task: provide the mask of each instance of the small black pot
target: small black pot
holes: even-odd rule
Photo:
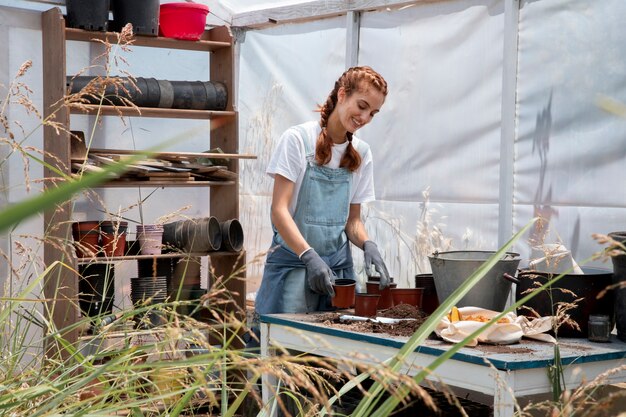
[[[127,23],[131,23],[133,27],[133,34],[149,36],[158,36],[160,4],[160,0],[112,0],[113,22],[113,30],[119,32]]]
[[[105,263],[92,263],[94,264],[79,265],[79,305],[83,315],[90,317],[101,315],[112,314],[114,299],[114,268],[113,264]]]
[[[66,0],[67,20],[67,27],[76,28],[92,31],[107,31],[110,4],[109,0]]]

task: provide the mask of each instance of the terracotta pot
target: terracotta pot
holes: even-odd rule
[[[426,314],[431,314],[437,309],[439,305],[439,301],[434,280],[434,277],[432,273],[427,273],[423,274],[419,274],[415,275],[415,288],[423,287],[424,289],[422,305],[422,309]]]
[[[422,309],[423,292],[423,288],[421,287],[419,288],[397,288],[391,289],[391,292],[394,306],[401,304],[408,304],[416,307]]]
[[[355,315],[365,317],[375,317],[377,313],[380,294],[374,294],[356,293],[355,296]]]
[[[393,307],[393,298],[391,293],[391,289],[397,287],[397,283],[390,283],[388,287],[387,287],[381,291],[379,288],[379,281],[366,281],[367,294],[381,294],[378,303],[378,310],[387,309]]]
[[[114,256],[124,256],[126,244],[126,234],[128,226],[127,222],[104,221],[100,222],[101,244],[105,256],[109,257]]]
[[[99,221],[85,221],[81,222],[74,222],[72,225],[72,231],[77,257],[82,258],[92,257],[96,256],[100,248],[99,244],[100,232]]]
[[[355,296],[356,281],[351,279],[337,279],[333,285],[335,293],[335,297],[332,298],[332,306],[338,308],[350,308],[354,306]]]

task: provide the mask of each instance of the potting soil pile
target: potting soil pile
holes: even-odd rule
[[[399,320],[395,323],[388,323],[371,320],[346,321],[341,319],[343,314],[335,312],[322,314],[318,316],[316,321],[329,326],[340,329],[363,333],[382,333],[394,336],[411,336],[424,322],[428,318],[427,314],[415,307],[407,304],[401,304],[378,312],[379,317],[399,319],[407,319],[405,320]]]

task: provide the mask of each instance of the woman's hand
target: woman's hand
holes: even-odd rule
[[[312,291],[319,294],[326,294],[334,298],[335,294],[333,287],[333,283],[336,277],[335,273],[332,270],[317,253],[312,247],[303,253],[299,258],[305,263],[308,283]]]
[[[381,290],[389,286],[389,274],[385,264],[376,245],[372,240],[368,240],[363,243],[364,257],[366,271],[370,271],[372,264],[380,276],[380,280],[379,287]]]

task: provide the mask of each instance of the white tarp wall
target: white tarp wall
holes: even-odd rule
[[[435,248],[446,250],[493,250],[538,214],[548,220],[513,248],[527,261],[533,244],[563,242],[581,262],[600,249],[590,235],[626,229],[625,181],[622,174],[626,144],[626,121],[599,108],[595,103],[598,93],[626,101],[624,33],[620,24],[626,16],[626,6],[622,1],[564,0],[513,1],[491,0],[456,0],[421,4],[395,11],[362,13],[358,64],[374,66],[387,80],[391,90],[381,113],[359,135],[371,145],[374,154],[377,201],[364,209],[368,231],[382,249],[390,271],[402,287],[413,285],[413,274],[430,271],[427,256]],[[258,166],[244,166],[242,178],[242,219],[246,228],[246,247],[250,255],[267,251],[271,236],[269,215],[272,181],[261,174],[281,133],[291,125],[318,117],[311,110],[324,101],[333,84],[345,67],[345,17],[247,31],[241,47],[239,97],[241,151],[259,154]],[[263,262],[257,262],[248,271],[251,292],[259,283]],[[362,255],[355,249],[355,259],[360,266]],[[612,267],[595,260],[596,266]],[[359,278],[366,278],[361,268]]]
[[[624,33],[621,23],[626,16],[626,4],[619,0],[519,0],[453,0],[421,3],[398,10],[362,13],[358,64],[371,65],[387,78],[391,90],[382,112],[359,135],[373,146],[378,201],[363,208],[368,229],[383,251],[390,270],[402,286],[412,285],[412,275],[430,268],[425,257],[437,244],[443,249],[494,249],[537,214],[545,215],[549,222],[529,237],[550,242],[561,240],[582,261],[599,249],[590,234],[625,230],[626,204],[622,169],[626,148],[626,120],[605,111],[596,104],[599,93],[626,102]],[[251,292],[259,285],[263,255],[271,241],[269,213],[272,182],[263,173],[277,139],[288,126],[318,117],[313,110],[324,101],[336,78],[345,69],[347,34],[345,16],[243,32],[238,38],[240,47],[238,98],[241,151],[255,153],[260,159],[241,163],[241,218],[245,229]],[[33,59],[33,68],[24,81],[33,89],[35,104],[42,105],[40,15],[4,7],[0,9],[1,81],[6,86],[25,60]],[[171,148],[179,150],[201,150],[209,139],[193,129],[207,122],[135,120],[125,126],[113,121],[97,129],[94,146],[113,147],[134,142],[138,148],[161,142],[180,132],[189,132],[189,139]],[[130,58],[132,73],[138,76],[189,80],[206,78],[209,66],[204,54],[176,52],[148,53],[137,47]],[[191,205],[185,216],[205,216],[209,195],[197,189],[159,190],[144,207],[148,221]],[[15,156],[3,165],[2,205],[26,198],[22,162]],[[9,244],[18,239],[40,255],[41,218],[22,224],[10,237],[2,236],[2,251],[20,257]],[[137,200],[137,190],[102,190],[100,194],[112,212]],[[76,46],[68,63],[69,73],[82,68],[97,51]],[[102,216],[88,203],[77,202],[78,216]],[[526,239],[515,246],[525,259],[530,256],[530,243]],[[41,132],[34,133],[26,144],[42,149]],[[94,122],[85,116],[72,126],[87,130]],[[26,121],[19,107],[10,107],[12,120]],[[30,164],[30,178],[41,178],[41,166]],[[139,213],[135,207],[124,215],[136,219]],[[360,251],[354,251],[358,268],[363,260]],[[1,285],[7,275],[7,264],[2,264]],[[438,238],[442,241],[416,240],[417,236]],[[9,152],[3,143],[2,156]]]

